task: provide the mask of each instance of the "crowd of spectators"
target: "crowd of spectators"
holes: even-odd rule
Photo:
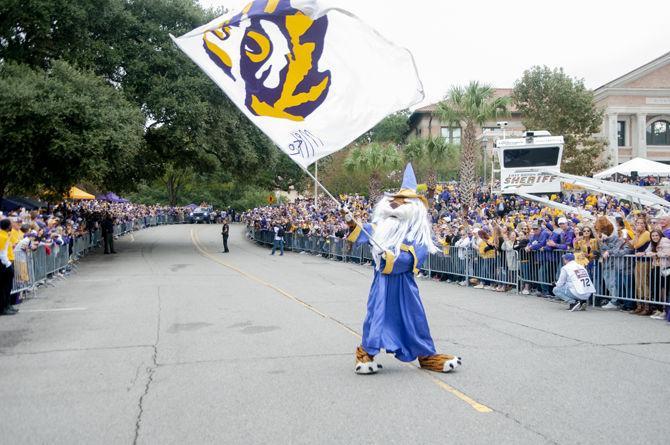
[[[650,209],[635,208],[629,203],[607,195],[580,190],[546,196],[550,200],[580,210],[572,213],[513,195],[490,194],[483,186],[476,196],[477,206],[472,209],[466,209],[456,190],[456,183],[442,184],[430,201],[429,215],[432,220],[436,244],[443,246],[443,253],[461,261],[473,256],[471,270],[456,276],[433,271],[432,278],[501,292],[519,288],[522,294],[552,297],[552,286],[560,274],[562,253],[573,252],[578,263],[587,269],[598,290],[596,303],[607,309],[618,309],[659,319],[666,318],[663,306],[655,303],[666,302],[670,287],[670,216],[663,216]],[[324,197],[315,204],[313,199],[298,199],[294,202],[257,208],[244,213],[241,217],[247,226],[259,230],[271,230],[302,235],[345,239],[348,234],[347,226],[338,208],[346,205],[360,222],[368,221],[373,205],[360,195],[340,196],[340,204]],[[670,201],[670,195],[657,189],[657,194]],[[481,277],[465,281],[464,276]],[[582,211],[588,212],[593,216],[588,218]]]
[[[131,224],[141,227],[148,225],[150,217],[167,216],[183,222],[191,211],[188,207],[178,208],[155,205],[151,206],[128,203],[113,203],[102,201],[93,200],[87,201],[64,202],[48,209],[31,210],[20,209],[4,214],[0,211],[0,219],[8,230],[0,230],[0,272],[1,290],[0,313],[11,313],[16,311],[14,305],[20,303],[21,293],[11,293],[13,282],[29,282],[28,255],[42,248],[47,256],[56,255],[63,249],[68,249],[68,257],[72,254],[75,240],[82,237],[91,237],[94,232],[101,230],[106,253],[115,253],[113,245],[114,228],[118,225]]]

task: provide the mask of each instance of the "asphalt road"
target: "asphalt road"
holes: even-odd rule
[[[463,368],[446,375],[426,372],[383,355],[378,358],[385,368],[379,375],[359,376],[352,372],[372,271],[370,267],[335,262],[307,255],[269,256],[269,251],[246,240],[241,226],[231,227],[230,254],[221,254],[220,226],[184,225],[152,228],[118,240],[119,255],[93,254],[82,261],[76,273],[21,305],[18,316],[0,318],[0,444],[79,444],[321,443],[586,444],[667,444],[670,440],[670,324],[617,312],[592,311],[569,313],[561,305],[538,298],[476,290],[423,280],[419,284],[438,350],[463,356]]]

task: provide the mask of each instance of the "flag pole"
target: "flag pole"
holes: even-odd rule
[[[318,178],[318,159],[315,163],[315,173],[314,194],[314,205],[316,210],[318,210],[318,190],[317,186]]]
[[[340,206],[342,205],[318,180],[308,169],[299,164],[298,164],[307,175],[314,180],[317,185],[336,203]],[[386,249],[379,244],[373,237],[365,228],[362,222],[358,220],[351,215],[354,222],[360,227],[362,232],[366,234],[371,242],[377,246],[380,250],[385,251]]]

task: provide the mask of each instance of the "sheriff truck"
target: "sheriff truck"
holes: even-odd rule
[[[523,138],[500,139],[496,141],[496,148],[500,166],[500,187],[503,194],[513,194],[518,192],[527,193],[552,193],[561,191],[561,179],[551,173],[554,172],[559,173],[563,151],[564,141],[563,136],[552,136],[548,131],[526,131]]]

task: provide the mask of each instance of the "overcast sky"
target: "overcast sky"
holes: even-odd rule
[[[572,0],[550,1],[526,0],[501,1],[483,0],[456,1],[432,0],[333,0],[344,8],[356,14],[396,44],[409,48],[414,55],[426,93],[426,104],[439,100],[450,86],[476,80],[498,87],[512,87],[524,70],[534,65],[561,67],[570,75],[584,79],[588,88],[596,88],[670,51],[670,9],[668,0]],[[236,7],[246,0],[200,0],[204,6],[219,6]]]

